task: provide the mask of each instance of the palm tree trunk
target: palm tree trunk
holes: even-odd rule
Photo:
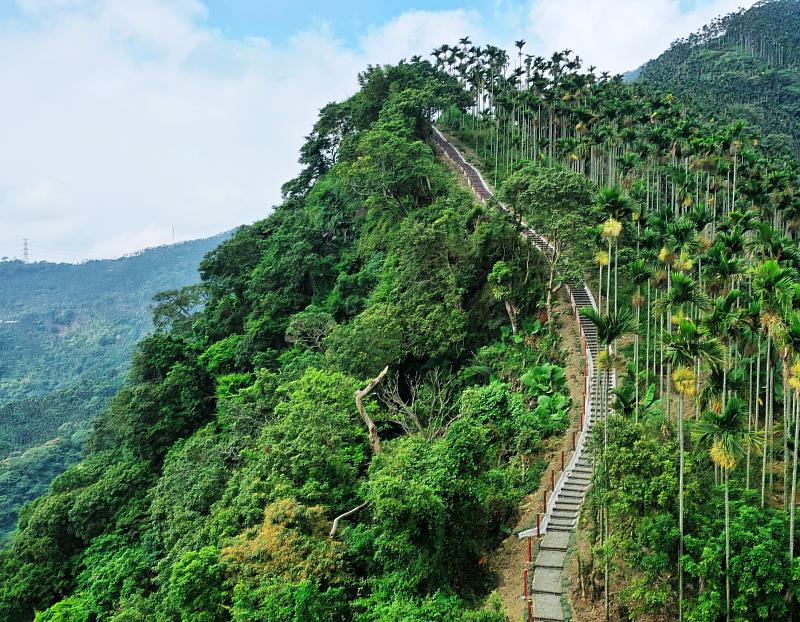
[[[615,241],[614,256],[614,312],[617,313],[618,279],[618,241]]]
[[[606,315],[610,314],[609,313],[610,301],[611,293],[610,286],[611,282],[612,254],[611,240],[609,237],[608,248],[608,252],[609,262],[607,271],[606,296]]]
[[[765,395],[764,430],[764,443],[762,460],[761,503],[762,510],[765,505],[766,482],[767,466],[767,456],[769,452],[768,437],[769,427],[769,418],[768,395]],[[767,341],[767,349],[765,366],[766,376],[766,381],[765,383],[767,394],[769,390],[769,359],[771,340],[768,336]]]
[[[791,401],[787,381],[787,361],[784,356],[782,377],[783,385],[783,450],[784,457],[783,474],[783,493],[784,509],[788,511],[788,478],[789,460],[788,435],[791,428],[789,418],[789,409]]]
[[[645,351],[645,362],[646,378],[649,374],[650,352],[650,324],[651,302],[651,287],[650,282],[648,279],[647,288],[646,324]]]
[[[605,490],[607,499],[610,483],[607,465],[607,455],[609,434],[608,425],[609,407],[608,400],[610,392],[610,369],[606,369],[604,375],[605,377],[603,401],[604,443],[603,456],[605,480]],[[608,544],[609,530],[608,503],[606,499],[604,512],[605,519],[604,530],[604,536],[606,548],[604,562],[604,601],[605,621],[609,622],[610,610],[610,570]],[[611,349],[609,345],[607,350],[610,365],[611,358]]]
[[[678,567],[679,583],[678,606],[678,621],[682,622],[683,578],[683,565],[682,558],[684,550],[684,427],[683,423],[684,401],[684,397],[681,393],[678,408],[679,463],[679,552]]]
[[[636,309],[636,320],[637,328],[633,338],[635,339],[634,346],[635,381],[634,383],[635,393],[635,409],[634,413],[635,417],[635,423],[638,423],[639,407],[639,342],[640,338],[639,336],[640,330],[639,326],[640,320],[640,304]],[[639,296],[639,302],[641,302],[641,298],[637,287],[637,296]]]
[[[729,474],[728,469],[723,469],[724,487],[725,523],[725,577],[726,599],[726,621],[730,622],[730,615],[731,611],[730,602],[730,514],[729,491]]]
[[[792,475],[791,496],[789,510],[790,517],[789,528],[789,552],[790,564],[792,563],[794,552],[794,538],[795,516],[797,476],[798,458],[798,446],[800,443],[800,393],[795,392],[795,399],[794,408],[795,412],[794,421],[794,439],[793,458]]]

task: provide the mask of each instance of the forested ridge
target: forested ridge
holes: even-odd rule
[[[690,101],[708,116],[744,121],[769,149],[785,150],[800,156],[800,2],[796,0],[762,0],[747,10],[743,9],[715,20],[697,32],[676,42],[660,56],[642,67],[637,80]]]
[[[587,278],[600,307],[581,311],[594,325],[600,345],[600,423],[594,428],[594,481],[575,536],[569,577],[571,619],[787,620],[797,618],[800,570],[794,525],[800,424],[800,267],[797,162],[755,141],[742,125],[697,116],[679,97],[593,71],[567,50],[543,58],[526,55],[520,40],[515,55],[465,39],[433,50],[433,62],[417,58],[363,71],[354,97],[325,107],[301,151],[302,174],[284,186],[284,200],[267,219],[240,229],[201,262],[201,286],[169,295],[158,310],[158,332],[138,343],[128,380],[93,426],[83,461],[56,479],[48,493],[24,507],[15,539],[0,554],[0,618],[11,620],[355,621],[499,621],[507,616],[494,591],[491,557],[543,473],[543,448],[579,417],[565,385],[561,286]],[[456,172],[436,157],[430,139],[433,121],[481,168],[509,212],[478,202]],[[548,238],[555,252],[549,263],[518,233],[519,216]]]
[[[27,505],[20,516],[19,531],[1,557],[0,618],[11,620],[296,620],[503,619],[496,606],[480,609],[493,584],[484,560],[507,531],[521,498],[539,485],[542,440],[565,429],[571,415],[559,343],[542,313],[541,259],[519,235],[511,217],[479,204],[425,142],[434,113],[470,101],[458,81],[418,59],[391,67],[371,67],[360,76],[361,91],[347,101],[325,106],[301,153],[304,172],[285,186],[286,199],[268,219],[240,229],[201,262],[203,309],[187,318],[176,296],[161,307],[159,332],[139,342],[127,383],[94,426],[83,462],[56,479],[48,494]],[[373,377],[378,387],[364,398],[360,416],[354,397]],[[589,202],[590,184],[579,179],[575,189]],[[515,318],[516,334],[507,326],[510,312]]]
[[[597,360],[602,375],[616,369],[618,382],[613,391],[606,374],[598,399],[605,425],[596,426],[594,478],[570,570],[574,619],[784,620],[797,618],[798,572],[795,519],[799,441],[798,356],[800,257],[797,242],[799,164],[785,153],[767,148],[738,121],[728,124],[695,114],[695,108],[670,93],[581,68],[581,62],[568,49],[545,59],[524,54],[525,41],[518,40],[516,58],[495,47],[477,47],[467,38],[433,51],[439,66],[459,79],[474,99],[466,112],[448,111],[438,121],[499,187],[498,197],[559,246],[573,248],[572,259],[589,254],[594,264],[593,281],[601,312],[582,311],[594,323],[603,351]],[[589,234],[552,207],[559,202],[540,194],[540,180],[573,171],[595,183],[594,212],[599,222]],[[569,274],[570,261],[560,271]]]
[[[0,542],[15,529],[17,513],[24,503],[46,492],[53,478],[79,460],[92,420],[102,412],[125,378],[135,343],[153,329],[153,296],[166,289],[159,297],[164,302],[171,301],[170,291],[200,281],[197,267],[204,254],[226,238],[225,234],[208,239],[149,249],[133,256],[74,264],[10,261],[0,262],[0,452]]]

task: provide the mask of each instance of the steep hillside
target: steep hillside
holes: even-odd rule
[[[153,295],[162,291],[182,287],[199,281],[198,265],[203,256],[225,239],[227,234],[211,238],[145,250],[138,254],[113,260],[96,260],[79,264],[25,263],[14,261],[0,262],[0,287],[4,295],[0,298],[0,405],[70,387],[83,377],[121,378],[126,372],[133,344],[152,328]]]
[[[594,325],[602,349],[596,361],[603,380],[592,401],[601,423],[594,428],[592,485],[576,535],[570,566],[571,620],[694,621],[800,619],[796,517],[800,430],[800,163],[787,155],[777,155],[747,136],[740,122],[725,123],[704,117],[674,95],[580,71],[580,62],[567,51],[512,61],[503,50],[470,46],[468,41],[436,50],[441,67],[460,77],[473,99],[468,113],[451,109],[437,120],[441,127],[456,138],[488,179],[499,185],[498,197],[550,240],[563,276],[580,255],[588,255],[594,266],[588,282],[595,288],[602,312],[582,312]],[[562,203],[561,193],[570,186],[555,179],[569,170],[595,182],[594,217],[600,222],[588,231],[572,219],[592,208]],[[534,565],[530,591],[560,597],[561,569]]]
[[[177,289],[199,281],[198,263],[206,253],[227,238],[227,234],[203,240],[155,248],[125,258],[70,264],[0,262],[0,448],[0,540],[15,526],[16,514],[23,503],[44,493],[54,477],[77,460],[91,421],[104,410],[110,396],[122,385],[135,343],[153,329],[153,295],[163,290]]]
[[[285,199],[267,219],[242,228],[202,260],[200,286],[176,292],[160,310],[161,331],[138,342],[126,382],[90,431],[86,456],[20,513],[19,530],[0,556],[0,619],[12,621],[395,622],[504,622],[491,561],[520,513],[535,514],[523,501],[539,488],[546,452],[584,413],[571,402],[565,378],[580,380],[581,363],[566,372],[558,300],[565,285],[584,280],[594,289],[599,308],[582,308],[580,321],[598,354],[589,405],[592,459],[582,465],[570,509],[551,515],[545,526],[573,531],[518,590],[549,589],[555,615],[564,604],[561,560],[574,560],[569,583],[573,620],[790,620],[800,618],[800,565],[795,520],[800,436],[800,166],[748,139],[740,124],[699,117],[676,97],[585,71],[569,51],[514,61],[499,47],[478,48],[465,39],[435,50],[436,65],[420,59],[364,70],[354,97],[324,107],[300,154],[304,172],[284,186]],[[496,188],[482,204],[432,148],[433,120]]]
[[[187,320],[177,304],[163,315],[166,330],[139,342],[127,382],[93,429],[84,461],[55,480],[49,492],[22,510],[19,531],[0,557],[0,619],[47,620],[363,621],[430,620],[498,622],[504,618],[493,601],[482,607],[494,583],[485,559],[508,532],[522,498],[538,487],[544,440],[565,430],[576,411],[571,407],[554,324],[543,324],[545,262],[518,232],[512,217],[479,203],[427,144],[432,115],[469,102],[458,80],[416,59],[390,67],[371,67],[360,76],[361,91],[348,100],[325,107],[302,151],[303,174],[285,186],[286,199],[268,219],[243,228],[207,256],[200,265],[206,306]],[[590,183],[579,175],[566,176],[575,201],[590,201]],[[354,394],[372,386],[360,412]]]
[[[677,41],[659,57],[644,65],[638,78],[643,83],[674,94],[684,100],[694,102],[708,117],[723,116],[730,120],[743,120],[768,147],[800,153],[800,0],[765,0],[748,9],[719,18],[696,33]]]

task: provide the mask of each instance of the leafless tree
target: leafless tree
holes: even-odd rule
[[[396,423],[409,435],[420,433],[428,442],[443,435],[457,416],[457,405],[454,399],[455,385],[452,375],[446,370],[436,368],[421,374],[417,373],[402,378],[398,372],[387,378],[380,392],[380,399],[388,407],[390,420]]]

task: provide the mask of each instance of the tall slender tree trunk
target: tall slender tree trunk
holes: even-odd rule
[[[725,523],[725,577],[726,599],[726,621],[730,622],[730,615],[731,611],[730,602],[730,514],[729,491],[729,473],[728,469],[723,469],[724,487]]]
[[[789,510],[790,521],[789,524],[789,553],[790,565],[794,557],[794,532],[795,528],[796,496],[798,457],[798,446],[800,443],[800,393],[795,392],[794,414],[794,441],[793,456],[792,473],[791,496]]]
[[[609,415],[610,373],[610,369],[606,369],[604,375],[605,377],[603,402],[604,442],[603,457],[605,477],[605,486],[606,498],[610,487],[610,482],[607,465],[607,457],[609,433],[608,419]],[[608,546],[609,530],[608,503],[607,498],[605,502],[604,514],[605,518],[604,525],[604,536],[606,548],[604,559],[604,601],[605,621],[609,622],[610,616],[610,564]],[[610,345],[607,349],[609,366],[611,359],[611,348]]]
[[[636,308],[636,317],[637,329],[634,335],[634,355],[635,377],[634,387],[635,389],[635,409],[634,413],[635,417],[635,423],[638,423],[639,409],[639,341],[640,339],[639,334],[640,330],[639,326],[640,320],[640,303]],[[641,296],[638,292],[637,294],[639,302],[641,302]]]
[[[770,427],[769,420],[768,391],[769,393],[769,360],[771,339],[767,336],[767,349],[765,365],[766,377],[765,387],[766,387],[764,420],[764,438],[762,462],[761,485],[761,508],[763,509],[765,505],[766,491],[767,457],[769,450],[769,442],[768,435]]]
[[[608,252],[609,262],[607,270],[606,297],[606,315],[608,315],[610,310],[610,301],[611,293],[610,287],[611,283],[612,253],[611,239],[609,237],[608,248]]]
[[[678,425],[679,447],[679,555],[678,564],[679,584],[678,607],[678,621],[682,621],[683,610],[682,605],[684,584],[683,577],[683,562],[682,558],[684,550],[684,425],[683,421],[684,409],[684,395],[681,393],[678,406]]]
[[[616,313],[618,308],[617,304],[618,288],[618,242],[619,241],[615,240],[614,251],[614,312]]]

